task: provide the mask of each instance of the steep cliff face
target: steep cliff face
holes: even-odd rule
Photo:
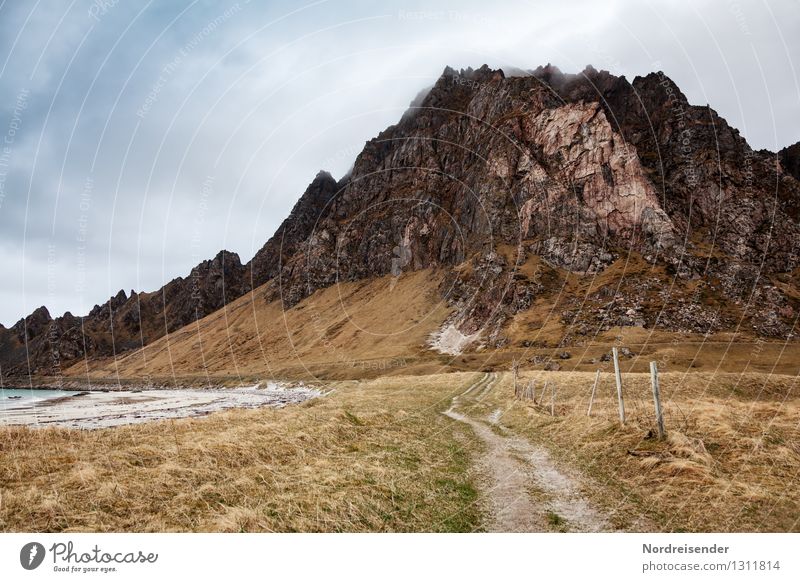
[[[408,269],[456,265],[472,254],[486,251],[500,244],[516,244],[537,238],[550,240],[547,250],[581,241],[584,253],[593,252],[588,263],[600,264],[608,242],[634,244],[651,253],[674,246],[676,238],[671,221],[659,203],[658,194],[635,152],[611,126],[602,107],[597,102],[564,103],[545,85],[534,79],[504,78],[502,72],[482,68],[476,71],[446,71],[419,107],[408,112],[399,123],[369,142],[356,162],[351,176],[331,202],[331,211],[321,215],[301,254],[296,255],[282,276],[290,305],[309,291],[341,279],[348,280],[389,273],[401,248]],[[554,251],[551,258],[563,266],[573,260]]]
[[[565,75],[548,66],[511,79],[486,67],[458,72],[448,68],[419,106],[367,144],[348,179],[297,255],[289,260],[280,277],[284,302],[289,306],[315,289],[346,280],[429,267],[453,267],[469,260],[474,263],[467,276],[459,272],[450,277],[442,294],[458,308],[454,327],[467,336],[484,329],[488,337],[500,338],[501,324],[531,301],[542,290],[520,275],[518,267],[533,253],[562,269],[585,274],[598,273],[616,257],[634,251],[685,283],[701,277],[714,282],[708,293],[744,303],[742,317],[754,317],[756,330],[767,335],[791,334],[792,317],[775,317],[775,313],[793,313],[782,293],[770,291],[770,276],[796,268],[800,190],[796,179],[775,163],[775,154],[752,151],[743,138],[710,108],[691,106],[672,81],[660,73],[628,80],[589,68],[580,75]],[[714,317],[712,305],[701,307],[682,329],[712,331],[735,325],[736,318]],[[606,327],[634,320],[609,313],[602,324]],[[517,249],[509,259],[494,251],[505,244]],[[646,325],[657,325],[656,318],[643,318]],[[678,313],[671,321],[685,321]]]
[[[594,277],[620,257],[641,256],[649,268],[589,297],[566,298],[562,317],[574,333],[583,336],[614,325],[638,325],[702,332],[745,327],[761,335],[788,337],[793,333],[800,226],[800,189],[797,145],[775,153],[752,150],[743,138],[709,107],[691,106],[672,80],[657,72],[630,81],[589,67],[578,75],[566,75],[550,65],[510,77],[487,67],[457,71],[447,68],[428,93],[416,100],[399,121],[366,144],[349,175],[338,182],[324,171],[317,175],[278,230],[246,266],[226,251],[197,267],[187,279],[176,279],[154,294],[119,294],[81,320],[68,314],[54,321],[41,309],[10,330],[0,329],[3,374],[51,369],[56,361],[116,352],[147,343],[217,309],[267,281],[267,300],[281,299],[288,308],[316,290],[336,283],[384,275],[396,277],[426,267],[445,271],[439,292],[454,311],[445,331],[465,345],[480,338],[485,345],[504,345],[503,327],[512,318],[564,284],[564,272]],[[533,278],[519,267],[536,256],[549,268]],[[580,309],[586,301],[597,303],[597,310]]]
[[[317,224],[330,210],[330,203],[339,191],[339,187],[336,181],[328,172],[320,171],[293,208],[289,216],[280,226],[275,233],[257,253],[248,265],[253,287],[257,287],[275,277],[280,270],[281,266],[299,251],[302,244],[313,232]]]
[[[719,248],[736,259],[765,266],[772,272],[790,271],[796,266],[798,219],[800,215],[800,186],[793,172],[791,147],[781,153],[782,165],[778,165],[778,156],[772,152],[752,150],[744,138],[709,106],[692,106],[677,86],[661,72],[635,78],[633,82],[588,68],[579,75],[548,75],[542,68],[532,73],[545,81],[550,80],[553,88],[564,99],[571,102],[583,100],[598,102],[624,140],[634,147],[649,180],[657,191],[660,202],[680,236],[690,242],[697,237],[711,241]]]

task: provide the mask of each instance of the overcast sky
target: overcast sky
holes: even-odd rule
[[[800,1],[555,1],[479,2],[255,1],[192,1],[76,0],[60,2],[5,0],[0,5],[0,290],[0,322],[8,326],[42,304],[55,316],[68,310],[80,316],[121,289],[152,291],[224,248],[238,253],[244,262],[268,239],[318,170],[327,168],[337,178],[347,171],[366,140],[397,120],[418,91],[432,84],[446,65],[532,68],[550,62],[567,72],[578,72],[588,64],[631,78],[660,69],[677,82],[693,104],[710,104],[757,148],[776,150],[800,139],[800,22]]]

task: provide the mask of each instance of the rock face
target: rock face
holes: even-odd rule
[[[788,173],[800,181],[800,142],[780,150],[778,157],[783,168]]]
[[[408,255],[407,268],[457,265],[474,253],[543,236],[550,239],[548,249],[580,240],[583,252],[604,256],[602,249],[608,240],[634,241],[651,254],[675,245],[676,233],[636,153],[612,127],[603,108],[596,102],[565,103],[537,78],[504,78],[503,72],[482,68],[476,71],[446,71],[418,107],[409,111],[397,126],[390,127],[366,145],[350,175],[319,220],[301,251],[281,271],[290,304],[314,289],[341,279],[354,279],[389,273],[398,246]],[[571,260],[553,255],[557,263]]]
[[[297,253],[302,245],[314,231],[318,221],[328,210],[329,205],[340,189],[336,181],[328,172],[320,171],[293,208],[289,216],[268,241],[256,254],[248,266],[254,288],[273,278],[279,273],[281,266]]]
[[[429,92],[420,95],[399,121],[366,144],[349,175],[338,182],[324,171],[317,175],[278,230],[247,266],[225,251],[153,294],[119,294],[81,320],[68,314],[53,321],[43,307],[9,330],[0,329],[0,362],[4,373],[42,373],[60,362],[137,347],[216,310],[237,297],[269,281],[267,296],[289,307],[319,289],[336,283],[433,267],[447,270],[440,294],[455,310],[440,337],[466,339],[494,346],[505,345],[504,327],[509,320],[564,284],[566,273],[590,277],[604,272],[615,261],[636,255],[645,265],[612,290],[602,289],[587,297],[559,299],[570,338],[623,324],[701,332],[744,327],[759,335],[789,337],[798,308],[796,271],[800,238],[800,151],[797,144],[776,153],[752,150],[743,138],[709,107],[691,106],[676,85],[661,72],[629,80],[589,67],[578,75],[566,75],[550,65],[511,76],[486,67],[456,71],[448,67]],[[535,277],[520,267],[534,256],[543,261]],[[597,307],[587,311],[586,300]]]
[[[710,108],[691,106],[677,87],[660,72],[629,81],[589,67],[579,75],[564,75],[550,65],[511,79],[485,67],[457,72],[448,68],[420,104],[406,113],[399,123],[369,142],[297,255],[287,262],[280,274],[284,302],[289,306],[317,288],[347,280],[396,272],[400,254],[404,269],[470,267],[453,271],[442,293],[457,310],[449,326],[468,337],[481,330],[490,345],[503,346],[502,324],[546,291],[541,283],[527,280],[517,267],[536,254],[552,266],[582,274],[599,273],[617,258],[633,252],[666,269],[668,277],[649,289],[653,297],[634,318],[628,308],[607,311],[599,327],[588,320],[581,322],[587,332],[619,325],[645,325],[704,332],[736,327],[737,315],[754,319],[755,332],[779,336],[791,333],[792,319],[768,316],[775,324],[768,333],[756,313],[788,313],[783,294],[764,291],[770,277],[796,269],[800,186],[796,178],[776,163],[776,154],[753,151],[741,136]],[[714,281],[706,293],[720,304],[726,298],[743,307],[740,314],[718,313],[717,305],[689,301],[686,307],[661,293],[677,276],[676,293],[688,293],[694,279]],[[621,306],[644,301],[633,284],[626,295],[616,297]],[[742,286],[734,279],[754,269],[759,273]],[[514,249],[511,257],[495,252],[505,245]],[[770,297],[765,305],[752,301],[755,296]],[[664,311],[660,322],[650,311]]]

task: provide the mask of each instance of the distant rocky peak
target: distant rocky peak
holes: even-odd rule
[[[544,66],[539,66],[535,69],[531,71],[531,76],[543,81],[552,87],[556,89],[562,86],[568,81],[574,78],[576,75],[565,75],[558,67],[549,63]]]
[[[420,107],[435,108],[440,108],[459,111],[465,107],[478,88],[487,83],[502,81],[506,77],[501,69],[492,69],[485,64],[477,69],[468,68],[457,71],[451,67],[447,66],[433,87],[427,94]]]
[[[27,325],[35,325],[52,321],[52,318],[48,310],[45,306],[41,306],[34,310],[31,314],[26,317],[21,319],[15,324],[14,328],[18,328],[21,329]]]
[[[19,320],[11,329],[18,337],[23,338],[27,337],[29,338],[41,334],[53,320],[48,310],[45,306],[41,306],[33,311],[30,315]]]

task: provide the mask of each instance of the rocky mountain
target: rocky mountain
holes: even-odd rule
[[[0,328],[0,363],[4,377],[32,374],[57,374],[66,366],[85,356],[109,356],[139,347],[215,311],[250,289],[246,270],[235,253],[221,251],[214,259],[205,261],[196,266],[186,278],[176,278],[154,293],[141,293],[120,291],[106,303],[95,306],[86,317],[77,317],[68,312],[61,317],[53,319],[45,307],[41,307],[8,329]]]
[[[275,233],[257,253],[248,265],[253,286],[256,287],[274,278],[280,271],[282,265],[288,262],[298,251],[301,245],[313,232],[319,219],[327,210],[329,205],[340,189],[337,182],[328,172],[320,171],[293,208],[289,216],[280,226]]]
[[[318,174],[279,229],[247,265],[226,251],[152,294],[119,294],[81,319],[68,314],[53,321],[43,307],[9,329],[0,329],[0,362],[4,375],[53,372],[56,366],[85,356],[106,355],[140,346],[212,312],[266,282],[266,300],[281,300],[287,309],[317,290],[336,283],[380,276],[402,277],[404,273],[429,267],[446,271],[439,293],[453,310],[446,331],[476,345],[501,347],[509,341],[503,329],[538,301],[551,301],[568,328],[564,343],[616,326],[634,325],[703,334],[728,329],[772,337],[792,337],[798,308],[798,245],[800,241],[800,151],[797,144],[778,152],[756,151],[709,106],[691,106],[679,88],[661,72],[630,80],[590,68],[571,76],[550,65],[508,76],[486,66],[458,71],[447,68],[430,91],[416,101],[400,120],[366,144],[349,175],[337,182],[325,171]],[[582,296],[562,296],[557,293],[569,276],[599,280],[620,258],[643,267],[624,271]],[[534,272],[524,268],[534,257],[539,265]]]
[[[480,332],[489,345],[503,345],[503,324],[548,290],[540,282],[529,279],[519,267],[532,255],[540,256],[549,267],[586,276],[600,273],[615,259],[635,252],[654,267],[644,276],[621,277],[609,301],[607,292],[566,302],[564,316],[581,336],[617,325],[636,324],[705,333],[729,328],[782,337],[792,333],[797,304],[793,290],[779,286],[796,286],[800,185],[771,152],[752,150],[743,138],[709,107],[692,106],[674,83],[660,72],[630,81],[590,67],[578,75],[566,75],[550,65],[511,78],[487,67],[457,71],[448,68],[420,104],[366,145],[330,206],[319,214],[314,231],[280,272],[281,290],[286,305],[338,280],[351,280],[433,266],[454,269],[441,293],[456,308],[452,326],[467,337]],[[549,286],[562,284],[563,277],[555,276]],[[662,292],[672,288],[675,300]],[[499,250],[511,246],[510,255]]]

